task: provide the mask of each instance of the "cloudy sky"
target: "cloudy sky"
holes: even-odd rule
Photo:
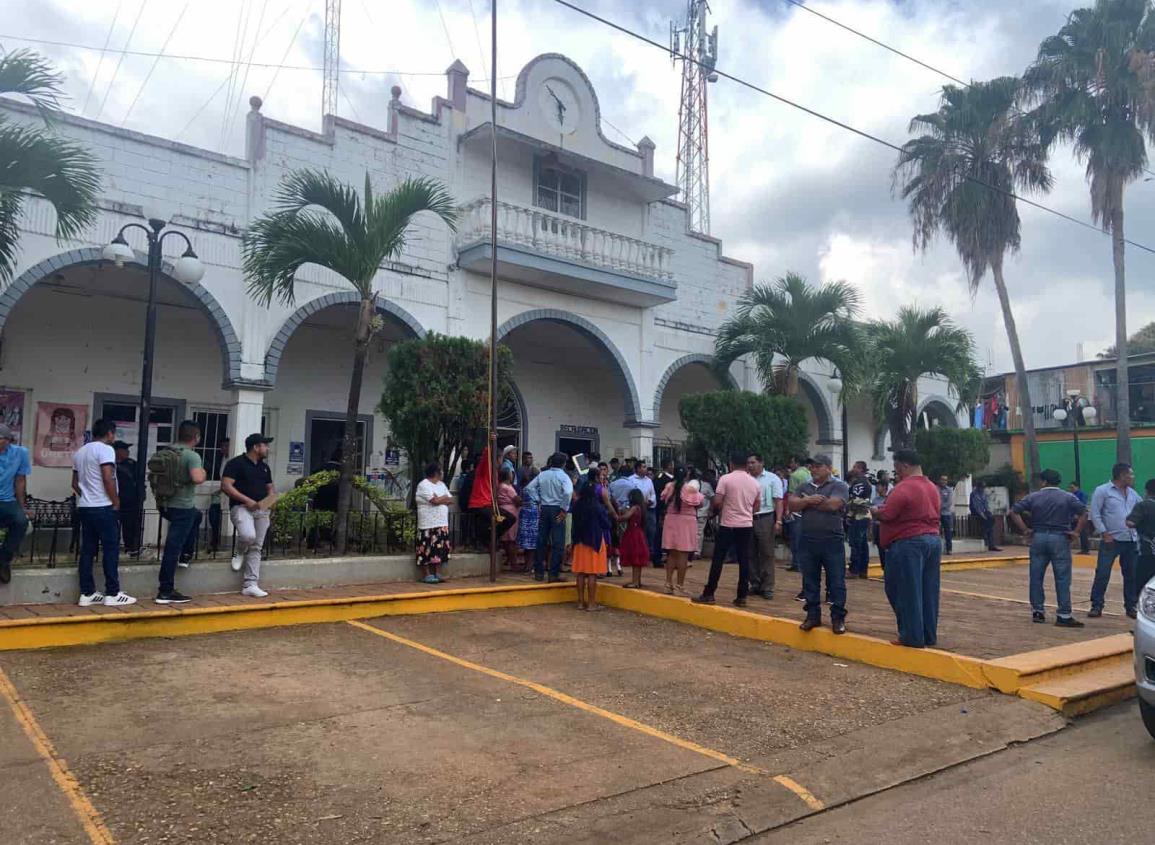
[[[944,306],[974,333],[981,361],[992,373],[1012,366],[999,310],[989,282],[972,301],[954,251],[943,242],[924,255],[913,255],[904,206],[890,195],[892,152],[724,79],[709,89],[713,233],[724,239],[727,254],[754,262],[759,281],[797,270],[814,280],[845,279],[861,288],[869,316],[888,316],[899,302]],[[267,116],[318,129],[324,0],[0,0],[0,47],[34,46],[52,58],[66,75],[71,111],[215,150],[239,154],[248,96],[264,96]],[[935,110],[942,78],[781,0],[714,0],[712,21],[720,27],[720,68],[893,142],[902,143],[910,116]],[[485,87],[488,72],[488,0],[343,0],[341,115],[382,127],[391,85],[401,84],[406,102],[423,108],[446,87],[443,72],[456,56],[471,69],[471,83]],[[517,71],[535,54],[561,51],[584,67],[599,93],[607,137],[626,143],[647,134],[656,141],[658,174],[673,181],[680,78],[668,56],[547,0],[500,0],[499,92],[512,96]],[[1057,31],[1076,0],[814,0],[810,6],[965,80],[1022,72],[1042,37]],[[1114,340],[1110,239],[1024,207],[1023,251],[1008,264],[1007,273],[1028,367],[1070,363],[1080,343],[1090,356]],[[576,0],[580,4],[665,43],[670,19],[684,14],[685,0]],[[1080,219],[1089,219],[1088,190],[1080,164],[1061,150],[1054,160],[1056,187],[1042,202]],[[1155,256],[1131,249],[1128,258],[1131,331],[1155,319]],[[1155,247],[1155,187],[1155,181],[1134,183],[1127,194],[1128,235]],[[121,54],[124,49],[169,55],[162,59]]]

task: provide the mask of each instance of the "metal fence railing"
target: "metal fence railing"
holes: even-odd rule
[[[308,509],[273,511],[262,554],[265,560],[336,556],[335,512]],[[69,499],[58,504],[51,519],[35,510],[14,567],[75,567],[79,554],[80,529]],[[405,510],[385,512],[373,510],[351,512],[348,517],[346,556],[365,556],[413,554],[417,532],[415,512]],[[200,510],[197,528],[183,551],[192,560],[211,560],[231,557],[236,546],[227,512],[214,508]],[[121,525],[122,563],[158,561],[167,538],[168,522],[158,510],[144,511],[142,527],[134,532],[130,522],[127,533]],[[483,514],[450,513],[450,534],[454,548],[463,551],[488,549],[488,521]]]

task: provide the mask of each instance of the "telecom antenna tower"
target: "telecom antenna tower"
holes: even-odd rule
[[[707,85],[718,80],[715,69],[718,53],[718,32],[716,26],[708,33],[706,19],[709,8],[708,0],[689,0],[685,26],[680,28],[671,22],[671,49],[674,62],[682,61],[681,102],[679,112],[679,132],[676,181],[681,193],[681,200],[688,206],[690,231],[710,234],[708,151]]]
[[[327,115],[337,115],[338,109],[339,64],[340,58],[340,34],[341,0],[326,0],[324,39],[322,108],[322,120]]]

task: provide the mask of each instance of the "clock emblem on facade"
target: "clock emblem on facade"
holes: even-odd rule
[[[549,78],[542,83],[539,90],[539,106],[546,123],[552,130],[564,135],[569,135],[576,130],[581,118],[580,106],[576,94],[568,82],[558,78]]]

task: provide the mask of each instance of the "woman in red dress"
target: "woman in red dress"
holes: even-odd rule
[[[638,488],[630,491],[628,500],[630,507],[617,518],[628,523],[619,548],[621,565],[632,569],[632,582],[623,586],[630,588],[640,588],[642,569],[651,565],[650,552],[643,527],[646,504],[645,496]]]

